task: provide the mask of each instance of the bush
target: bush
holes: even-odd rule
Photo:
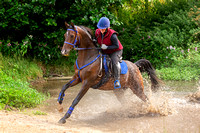
[[[88,26],[92,29],[96,29],[97,27],[97,23],[101,17],[105,16],[109,18],[111,22],[112,26],[113,25],[119,26],[121,24],[120,21],[118,21],[116,16],[112,13],[112,11],[114,12],[121,4],[122,6],[122,1],[120,0],[82,0],[80,1],[75,1],[70,8],[69,12],[71,13],[71,14],[68,19],[69,19],[75,23],[76,24],[80,25],[84,25]]]
[[[185,51],[180,49],[176,49],[172,48],[171,51],[171,57],[169,57],[172,61],[173,59],[173,64],[172,64],[169,62],[165,61],[162,65],[161,69],[157,70],[160,75],[160,79],[161,78],[165,80],[187,80],[185,81],[198,80],[200,77],[200,70],[199,72],[200,66],[199,67],[200,61],[200,59],[199,61],[200,55],[200,43],[196,43],[198,44],[193,44],[189,49]]]
[[[52,60],[57,59],[61,57],[60,50],[60,46],[63,42],[63,35],[65,30],[60,28],[61,26],[57,21],[61,18],[64,26],[64,18],[67,17],[67,10],[61,13],[58,12],[55,7],[55,0],[47,0],[41,1],[39,0],[25,1],[12,0],[9,2],[5,0],[0,2],[0,19],[2,20],[0,23],[0,32],[3,33],[0,38],[1,42],[1,51],[5,55],[11,55],[15,54],[19,56],[33,56],[40,60],[45,62],[46,64]]]
[[[155,27],[153,32],[154,36],[153,35],[155,42],[157,42],[166,46],[172,46],[186,48],[189,46],[186,44],[191,44],[191,42],[194,42],[194,39],[191,33],[191,31],[198,28],[198,27],[193,20],[194,19],[188,16],[188,11],[178,10],[180,11],[175,11],[175,12],[167,16],[163,24],[158,24],[158,22],[156,27]]]
[[[120,5],[120,0],[105,1],[103,0],[98,1],[94,0],[90,1],[86,0],[77,1],[69,0],[25,0],[21,1],[17,0],[4,0],[0,2],[0,20],[1,18],[0,27],[0,33],[4,33],[0,37],[0,51],[5,55],[9,55],[26,56],[33,57],[40,60],[46,64],[54,64],[55,60],[62,59],[61,55],[60,50],[63,44],[63,36],[65,32],[65,28],[64,21],[69,21],[67,22],[74,21],[78,25],[82,24],[89,25],[94,28],[100,17],[106,15],[113,19],[111,23],[117,24],[118,22],[115,17],[110,11],[109,8],[116,5]]]
[[[131,27],[124,27],[122,31],[122,29],[118,29],[118,30],[120,34],[119,38],[124,47],[123,57],[126,59],[136,61],[142,58],[145,58],[151,61],[154,66],[156,66],[156,68],[160,68],[161,62],[164,62],[169,53],[169,49],[166,48],[172,46],[178,48],[187,49],[190,45],[192,43],[196,41],[199,35],[195,35],[195,34],[200,32],[198,26],[194,20],[193,22],[193,17],[190,17],[187,10],[183,11],[184,10],[178,10],[163,18],[163,23],[154,22],[154,26],[150,27],[145,27],[148,25],[142,26],[144,25],[138,25],[137,27],[129,25]],[[168,60],[171,64],[172,62],[169,57]]]
[[[26,57],[32,57],[51,65],[57,63],[63,62],[67,65],[71,65],[74,60],[75,52],[68,59],[74,59],[66,62],[66,58],[62,57],[60,53],[63,43],[63,35],[65,32],[64,21],[68,22],[73,21],[75,24],[88,26],[94,30],[99,19],[101,16],[107,16],[110,20],[113,28],[120,33],[119,38],[124,47],[124,59],[137,61],[142,58],[145,58],[149,60],[158,68],[170,51],[165,48],[170,46],[186,49],[188,46],[195,41],[199,40],[199,29],[197,28],[199,24],[198,18],[199,14],[198,8],[200,4],[197,0],[155,0],[151,1],[145,0],[130,1],[126,0],[80,0],[82,1],[74,0],[34,0],[30,1],[26,0],[21,1],[17,0],[4,0],[0,2],[0,33],[5,33],[0,36],[0,51],[5,55],[14,55]],[[192,7],[193,11],[189,11]]]
[[[42,77],[43,75],[41,68],[37,66],[37,64],[32,61],[30,61],[26,59],[22,59],[18,57],[12,58],[3,56],[0,52],[0,109],[3,109],[5,105],[18,108],[33,107],[34,107],[42,102],[46,97],[45,95],[37,92],[37,90],[30,88],[30,84],[26,81],[29,81],[37,79]]]
[[[40,67],[35,63],[34,62],[27,59],[22,58],[18,57],[12,57],[12,58],[8,56],[3,56],[0,52],[0,62],[1,70],[10,77],[13,77],[14,81],[15,80],[19,79],[25,81],[29,81],[41,78],[43,77],[43,73]]]
[[[23,83],[20,79],[16,80],[15,80],[11,77],[10,77],[6,74],[0,69],[0,103],[1,109],[5,108],[3,106],[7,105],[13,107],[19,108],[20,109],[28,107],[34,107],[39,104],[44,100],[45,100],[46,96],[42,95],[44,94],[39,93],[34,89],[30,88],[28,83],[24,81]]]

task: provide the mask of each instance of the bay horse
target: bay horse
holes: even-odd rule
[[[102,63],[102,55],[99,48],[95,45],[92,39],[93,33],[91,29],[87,27],[81,26],[77,26],[72,23],[70,25],[65,22],[65,25],[67,29],[66,33],[64,35],[65,39],[64,44],[61,51],[62,55],[67,56],[73,48],[78,51],[78,56],[74,66],[75,73],[68,83],[63,86],[60,92],[58,99],[58,102],[61,106],[64,96],[65,96],[64,92],[70,87],[77,85],[79,83],[83,83],[78,94],[72,103],[65,115],[58,122],[64,124],[67,118],[69,118],[73,111],[75,107],[90,88],[95,85],[99,83],[105,74],[103,70]],[[151,86],[152,90],[156,90],[159,84],[159,80],[157,77],[154,69],[149,61],[145,59],[142,59],[134,63],[126,60],[123,61],[128,65],[128,70],[126,74],[120,75],[121,83],[121,89],[114,89],[114,81],[113,77],[109,78],[108,82],[96,89],[103,90],[115,90],[114,92],[118,100],[121,102],[123,98],[123,90],[130,88],[133,92],[135,94],[144,102],[148,101],[148,99],[144,92],[143,78],[142,77],[141,72],[147,72],[150,78],[152,84]]]

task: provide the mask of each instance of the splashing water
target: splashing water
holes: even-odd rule
[[[164,91],[159,91],[155,93],[152,93],[150,85],[147,81],[148,80],[144,80],[145,82],[145,93],[149,99],[150,100],[146,103],[144,102],[135,95],[133,93],[130,89],[128,89],[124,91],[125,101],[122,105],[115,96],[112,91],[106,91],[104,92],[96,90],[89,90],[89,91],[81,101],[71,117],[73,119],[83,119],[81,120],[96,119],[98,116],[98,119],[107,117],[108,118],[122,119],[127,118],[134,118],[147,115],[150,116],[165,116],[170,115],[176,112],[173,103],[169,101],[172,97],[173,96],[169,93]],[[83,102],[85,104],[80,104]]]
[[[157,93],[152,93],[150,84],[145,78],[144,81],[147,87],[146,86],[146,90],[148,94],[147,96],[149,99],[148,103],[146,105],[146,109],[147,113],[151,114],[152,115],[158,115],[165,116],[170,115],[176,112],[174,107],[173,103],[170,102],[170,99],[172,99],[172,94],[167,92],[162,91],[162,89],[156,92]]]
[[[196,92],[187,96],[188,97],[190,102],[195,102],[200,103],[200,81],[199,79],[197,90]]]

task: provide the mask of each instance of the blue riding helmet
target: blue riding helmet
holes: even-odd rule
[[[110,22],[108,18],[106,17],[102,17],[99,21],[97,25],[98,28],[101,29],[105,29],[109,27],[110,27]]]

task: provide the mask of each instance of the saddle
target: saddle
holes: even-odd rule
[[[113,70],[112,62],[110,57],[108,55],[103,55],[102,57],[103,59],[102,63],[104,71],[105,71],[105,74],[101,80],[96,85],[92,86],[93,89],[97,89],[107,82],[108,82],[108,80],[112,77],[114,77]],[[122,60],[120,60],[121,72],[121,74],[126,74],[128,70],[127,64]]]

